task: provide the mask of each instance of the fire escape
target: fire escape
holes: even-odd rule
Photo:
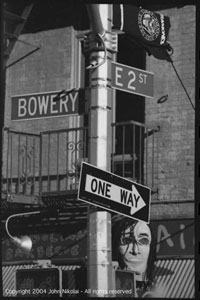
[[[3,5],[4,5],[3,10],[3,24],[4,26],[3,31],[3,36],[4,38],[3,43],[4,65],[5,66],[8,59],[13,49],[18,38],[21,33],[33,7],[33,3],[28,3],[28,1],[25,5],[21,5],[21,8],[19,2],[17,8],[12,7],[12,8],[7,7],[5,2]]]
[[[38,134],[23,133],[7,129],[4,130],[4,151],[3,178],[2,186],[5,209],[8,204],[26,208],[59,208],[66,209],[65,217],[71,219],[73,214],[78,221],[86,218],[87,208],[84,202],[77,200],[77,195],[82,161],[88,162],[88,127],[75,128],[42,132]],[[112,172],[118,175],[148,186],[154,190],[155,164],[156,129],[151,129],[140,123],[130,121],[128,122],[118,123],[112,124],[112,149],[110,162]]]
[[[87,205],[83,202],[78,200],[77,196],[81,165],[82,161],[88,162],[88,127],[70,128],[57,131],[46,131],[38,134],[19,132],[5,128],[3,134],[3,157],[1,206],[3,215],[5,220],[12,213],[40,210],[46,212],[49,216],[53,210],[54,217],[44,222],[38,219],[37,226],[41,221],[44,226],[50,225],[54,226],[56,221],[60,224],[70,221],[71,223],[86,222],[87,216]],[[112,148],[110,162],[112,172],[118,175],[148,186],[154,191],[155,161],[156,133],[158,129],[149,128],[143,124],[133,121],[112,124],[112,131],[111,140]],[[4,61],[5,65],[32,9],[33,3],[21,6],[20,15],[12,11],[8,11],[6,6],[4,12]]]

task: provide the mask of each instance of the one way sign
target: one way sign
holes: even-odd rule
[[[91,165],[83,162],[81,170],[81,176],[79,186],[78,197],[79,199],[88,203],[126,216],[135,219],[143,221],[149,224],[150,206],[151,190],[147,187],[126,179],[125,179],[114,174],[97,168],[97,167]]]

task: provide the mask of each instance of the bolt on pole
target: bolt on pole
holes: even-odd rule
[[[111,65],[112,55],[111,51],[105,51],[91,46],[90,57],[90,63],[95,61],[96,67],[90,69],[90,94],[89,117],[89,163],[96,166],[101,169],[110,171],[111,151],[111,108],[112,90],[110,85],[111,79]],[[100,210],[95,207],[90,206],[88,212],[88,286],[90,293],[88,296],[95,297],[109,297],[109,290],[112,289],[112,258],[111,235],[111,214],[106,211]],[[90,18],[93,35],[90,42],[92,44],[98,31],[102,37],[104,33],[103,28],[105,29],[105,39],[106,37],[106,31],[111,31],[112,9],[112,5],[108,4],[97,4],[91,8],[90,5],[88,11]],[[100,19],[98,18],[100,14]]]

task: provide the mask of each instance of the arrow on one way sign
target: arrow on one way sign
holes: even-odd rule
[[[130,190],[124,189],[114,184],[110,184],[110,183],[90,175],[86,175],[86,180],[85,191],[104,197],[111,200],[112,201],[120,203],[129,207],[130,207],[130,215],[132,215],[146,205],[144,201],[134,185],[132,185],[132,190]]]
[[[82,163],[81,175],[78,196],[79,199],[88,203],[92,205],[98,206],[129,217],[147,222],[149,222],[150,191],[151,190],[147,187],[123,178],[116,175],[112,173],[104,171],[86,163]]]

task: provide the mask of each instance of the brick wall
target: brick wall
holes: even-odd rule
[[[38,32],[33,34],[25,34],[20,36],[19,41],[17,41],[7,64],[9,65],[34,49],[33,45],[40,46],[40,49],[7,69],[6,80],[5,122],[4,126],[16,131],[37,134],[41,132],[55,130],[75,128],[83,125],[83,116],[74,115],[72,116],[54,117],[24,120],[15,121],[11,120],[11,97],[18,95],[26,95],[56,91],[67,90],[80,87],[77,73],[80,71],[78,50],[79,42],[76,37],[77,32],[71,27],[66,27],[52,30]],[[29,167],[32,173],[34,168],[36,177],[39,173],[39,142],[29,139],[26,147],[26,141],[25,137],[20,139],[20,147],[18,143],[18,135],[12,138],[12,146],[13,150],[9,162],[9,169],[12,164],[12,176],[17,176],[23,165],[23,151],[31,151],[29,156],[31,156],[30,161],[33,166]],[[45,137],[43,144],[43,169],[42,173],[47,174],[47,168],[50,163],[47,159],[48,154],[52,162],[50,172],[54,174],[57,170],[56,160],[58,151],[57,148],[58,142],[58,138],[55,134],[51,136],[51,154],[49,151],[48,141],[45,145]],[[66,172],[67,163],[63,159],[72,154],[78,159],[78,155],[68,146],[70,142],[74,142],[70,135],[64,134],[59,138],[59,151],[64,153],[65,157],[63,156],[62,162],[59,161],[59,173]],[[8,150],[8,138],[5,131],[3,158],[3,174],[6,175],[6,157]],[[69,170],[73,166],[68,166]],[[34,146],[34,155],[32,152]],[[27,165],[25,164],[25,170]]]
[[[77,87],[75,72],[77,61],[77,52],[78,42],[75,36],[76,33],[71,26],[70,27],[38,32],[33,34],[20,35],[20,40],[24,42],[16,42],[14,49],[11,54],[8,65],[34,49],[34,47],[29,45],[30,44],[42,47],[39,50],[7,69],[6,84],[5,124],[5,126],[16,130],[36,133],[41,131],[71,127],[77,126],[79,122],[79,118],[75,117],[64,117],[22,121],[11,121],[11,97],[17,95],[22,95],[36,93],[41,93],[45,92],[66,90]]]
[[[194,199],[194,111],[173,69],[172,65],[168,62],[156,59],[152,56],[147,56],[147,62],[146,69],[155,73],[154,94],[154,99],[147,98],[145,104],[146,118],[145,122],[152,127],[160,126],[160,131],[156,133],[155,164],[154,182],[159,192],[153,195],[153,200],[187,200]],[[23,121],[11,121],[11,97],[15,95],[19,95],[44,92],[55,91],[77,87],[77,53],[78,42],[75,36],[75,32],[72,27],[68,27],[30,34],[23,35],[19,38],[27,43],[42,46],[39,50],[15,65],[7,69],[6,88],[5,119],[5,126],[20,131],[39,133],[41,131],[56,129],[75,127],[82,124],[82,117],[75,116]],[[174,49],[173,60],[176,68],[194,104],[195,92],[195,7],[191,6],[187,6],[180,8],[173,8],[161,12],[170,17],[171,26],[169,36],[169,40]],[[29,45],[21,42],[17,42],[8,63],[11,63],[34,48]],[[158,99],[164,95],[168,95],[168,100],[162,103],[158,103]],[[4,147],[4,155],[6,152],[6,142]]]
[[[154,86],[154,99],[146,99],[146,123],[160,126],[160,130],[157,134],[157,141],[155,168],[156,166],[155,184],[158,188],[158,193],[153,196],[153,200],[194,200],[194,119],[195,113],[177,77],[171,64],[166,61],[158,60],[151,56],[148,56],[146,69],[155,73]],[[174,50],[172,58],[175,66],[195,106],[195,7],[191,6],[186,6],[181,8],[173,8],[160,12],[170,17],[171,26],[168,38]],[[158,99],[164,95],[168,95],[168,99],[162,103],[158,103]]]

